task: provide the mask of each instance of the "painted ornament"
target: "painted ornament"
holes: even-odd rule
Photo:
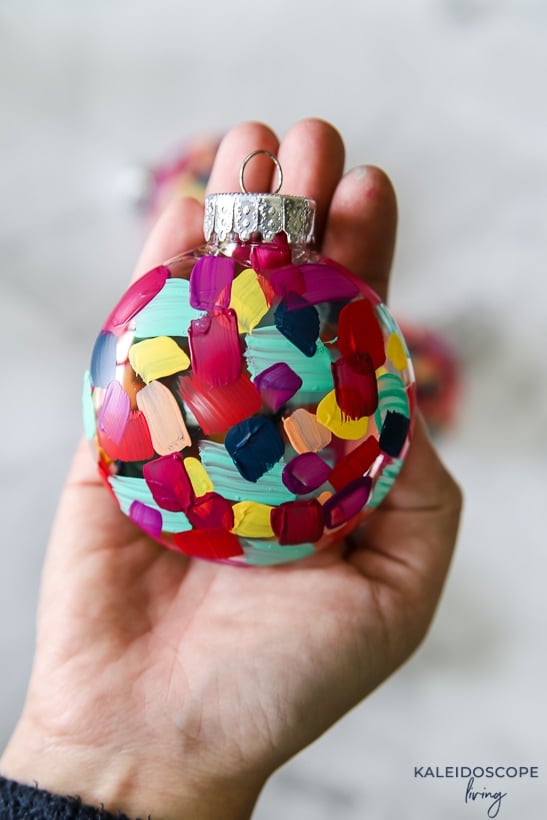
[[[408,350],[397,323],[376,294],[344,267],[313,250],[314,201],[285,195],[247,193],[244,182],[245,167],[258,151],[248,156],[240,167],[241,193],[215,194],[206,198],[203,246],[160,265],[132,284],[111,312],[98,335],[84,381],[84,420],[86,435],[94,448],[101,477],[125,514],[156,541],[188,556],[239,565],[277,565],[310,556],[348,534],[382,502],[399,472],[411,439],[414,405],[414,376]],[[269,154],[278,169],[280,188],[282,176],[278,160]]]

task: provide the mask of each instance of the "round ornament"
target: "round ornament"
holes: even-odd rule
[[[98,336],[84,382],[84,419],[87,438],[93,443],[100,475],[123,512],[149,535],[167,547],[193,557],[241,565],[269,565],[285,563],[314,554],[350,532],[381,503],[398,474],[409,445],[414,413],[414,376],[407,346],[394,318],[376,294],[344,267],[313,249],[315,202],[289,195],[248,193],[243,180],[247,163],[258,151],[248,156],[241,167],[241,193],[215,194],[206,198],[203,246],[167,261],[133,283],[109,315]]]

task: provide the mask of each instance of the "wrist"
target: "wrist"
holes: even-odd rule
[[[149,814],[156,820],[217,820],[222,816],[223,820],[249,820],[266,778],[218,776],[199,771],[199,767],[184,764],[177,760],[176,754],[159,759],[148,749],[102,749],[62,743],[41,737],[21,720],[0,760],[0,774],[6,778],[28,785],[38,784],[39,788],[58,795],[77,795],[87,805],[100,806],[113,813],[120,812],[131,818],[147,818]]]

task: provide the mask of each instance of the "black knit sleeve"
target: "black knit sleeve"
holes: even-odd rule
[[[83,804],[78,797],[65,797],[52,794],[37,787],[24,785],[4,778],[0,776],[0,820],[131,820],[125,814],[119,813],[113,814],[101,808],[95,808]]]

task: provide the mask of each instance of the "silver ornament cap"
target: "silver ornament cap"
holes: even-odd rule
[[[284,231],[290,244],[310,244],[313,240],[316,205],[314,199],[279,194],[283,179],[282,170],[277,158],[267,150],[257,150],[248,155],[243,162],[240,171],[240,182],[241,192],[211,194],[205,198],[204,233],[206,241],[225,241],[230,238],[237,238],[242,241],[247,241],[255,234],[260,234],[262,241],[270,241],[278,234]],[[278,184],[274,193],[251,193],[245,188],[244,175],[247,164],[256,154],[267,154],[275,164],[278,175]]]

